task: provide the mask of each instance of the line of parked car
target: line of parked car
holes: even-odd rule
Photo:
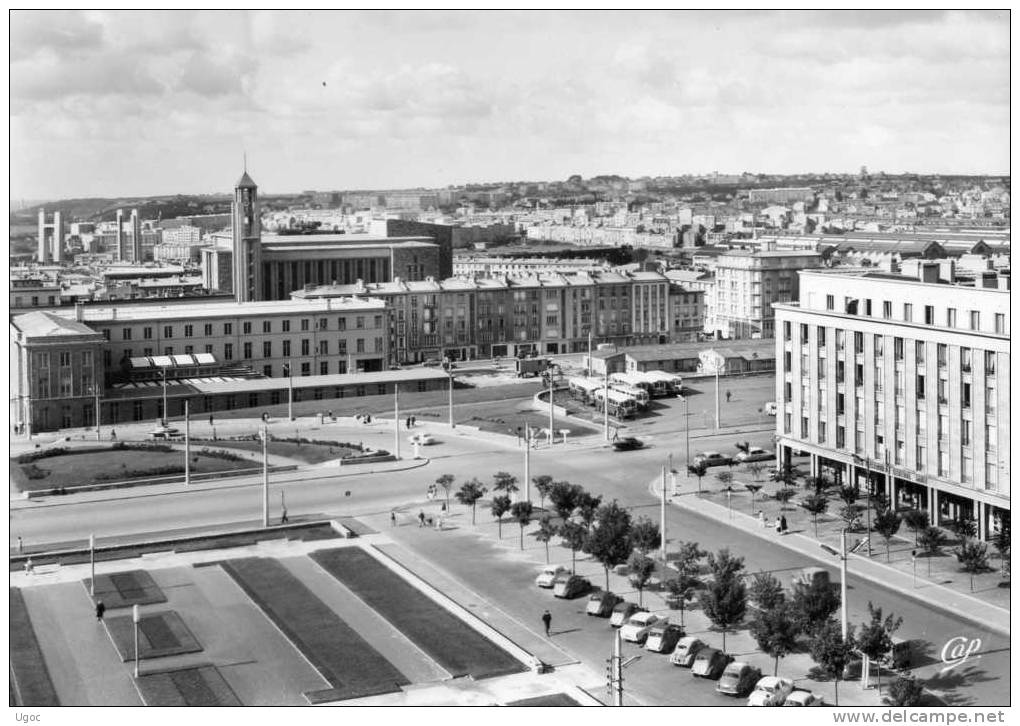
[[[716,692],[735,697],[748,697],[748,706],[820,706],[824,704],[822,696],[803,689],[796,689],[791,679],[762,675],[760,669],[742,661],[735,661],[731,656],[695,637],[687,635],[681,626],[670,622],[668,617],[656,614],[611,592],[594,587],[586,578],[573,574],[568,568],[558,565],[546,565],[536,578],[536,585],[543,588],[551,588],[555,597],[570,599],[587,595],[586,613],[590,616],[608,618],[611,627],[619,628],[622,639],[642,646],[649,651],[669,655],[669,662],[675,666],[690,668],[692,676],[717,681]]]

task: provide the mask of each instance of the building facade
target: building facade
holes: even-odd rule
[[[724,339],[775,338],[773,303],[793,302],[798,300],[798,271],[822,266],[822,256],[816,252],[763,250],[751,252],[735,250],[718,255],[715,261],[715,284],[708,301],[706,331]]]
[[[975,518],[981,537],[988,537],[1009,516],[1010,370],[1009,291],[992,287],[968,287],[937,278],[938,266],[923,265],[917,277],[862,271],[801,272],[801,302],[776,304],[777,340],[777,457],[782,462],[793,449],[809,453],[812,473],[825,473],[838,482],[885,493],[893,504],[927,509],[936,525],[958,518]]]

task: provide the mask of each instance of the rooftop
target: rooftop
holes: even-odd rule
[[[382,300],[370,298],[345,297],[320,300],[291,300],[238,303],[233,301],[217,301],[205,300],[200,303],[165,305],[126,303],[99,307],[95,306],[81,307],[80,312],[83,322],[132,321],[151,321],[229,317],[248,317],[277,314],[313,314],[331,311],[336,312],[382,310],[385,306]],[[74,309],[57,313],[64,319],[74,319],[77,313]]]
[[[75,335],[82,335],[97,336],[97,332],[81,322],[63,317],[50,312],[38,311],[15,316],[11,324],[28,338]]]

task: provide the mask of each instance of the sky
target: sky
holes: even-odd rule
[[[12,11],[10,17],[11,198],[46,199],[96,196],[227,193],[240,175],[245,153],[251,175],[264,192],[447,186],[475,182],[562,180],[573,174],[641,176],[720,173],[856,172],[864,164],[871,172],[1009,173],[1009,12],[899,11],[531,11]]]

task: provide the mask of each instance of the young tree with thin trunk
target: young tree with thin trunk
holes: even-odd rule
[[[782,586],[778,579],[771,572],[760,571],[753,576],[748,592],[750,600],[761,610],[770,610],[785,604],[785,594]]]
[[[782,607],[760,611],[751,622],[750,631],[762,652],[774,658],[774,676],[778,675],[778,661],[793,651],[796,647],[799,628],[789,609]]]
[[[802,475],[796,465],[783,463],[770,473],[770,480],[780,485],[780,488],[790,488],[795,487],[797,479]]]
[[[1010,522],[1008,518],[1003,518],[999,528],[993,536],[992,542],[1000,558],[1001,564],[1001,573],[1004,578],[1009,569],[1011,552],[1011,539]]]
[[[819,515],[827,512],[828,500],[824,495],[816,493],[810,495],[803,500],[802,505],[805,510],[812,515],[815,538],[818,538],[817,525],[817,520]]]
[[[457,501],[464,505],[472,507],[472,525],[475,524],[476,503],[483,497],[487,490],[475,477],[461,485],[461,489],[454,494]]]
[[[533,506],[531,502],[527,501],[517,501],[511,507],[511,514],[518,522],[520,529],[520,549],[523,550],[523,535],[524,529],[530,521],[533,510]]]
[[[708,553],[700,548],[697,542],[679,542],[675,556],[674,565],[679,572],[689,574],[693,576],[699,574],[701,561]]]
[[[698,490],[700,495],[703,476],[707,473],[708,467],[704,461],[699,461],[699,462],[688,465],[688,472],[698,478]]]
[[[587,529],[579,523],[568,520],[560,525],[557,529],[558,534],[567,544],[570,548],[572,553],[572,572],[576,570],[576,553],[581,550],[586,548],[586,544],[588,535]]]
[[[669,580],[665,583],[667,589],[680,610],[681,621],[680,625],[684,628],[684,616],[686,608],[686,604],[694,599],[696,589],[701,582],[692,574],[688,572],[680,571],[676,577]]]
[[[562,522],[566,522],[571,516],[577,507],[583,489],[580,485],[572,484],[565,481],[553,482],[549,491],[549,498],[552,505]]]
[[[974,575],[989,569],[988,547],[986,543],[971,539],[967,539],[953,551],[962,569],[970,575],[970,589],[973,593],[974,585]]]
[[[493,475],[493,491],[502,492],[508,495],[516,493],[519,489],[517,485],[518,478],[504,471],[499,471]]]
[[[930,523],[928,512],[922,509],[912,509],[907,511],[902,515],[904,524],[914,532],[915,546],[919,544],[918,538],[921,531],[928,527]]]
[[[720,483],[724,489],[729,489],[733,481],[733,472],[724,470],[716,473],[715,477]]]
[[[659,526],[646,517],[642,516],[633,525],[631,532],[631,537],[634,547],[642,554],[647,555],[647,553],[660,545],[661,541]]]
[[[450,507],[450,492],[455,479],[454,475],[448,474],[443,474],[435,480],[437,484],[441,486],[445,493],[445,497],[447,509],[448,511]]]
[[[854,643],[853,628],[848,628],[847,640],[843,638],[840,624],[828,619],[810,640],[810,649],[811,657],[824,673],[834,681],[835,695],[835,701],[834,705],[838,705],[838,688],[846,667],[854,657]]]
[[[505,495],[499,495],[492,498],[490,507],[492,515],[497,518],[498,524],[498,534],[500,540],[502,537],[501,531],[502,517],[510,510],[512,503],[509,496]]]
[[[869,600],[868,605],[869,621],[862,626],[857,637],[857,643],[861,652],[871,661],[878,663],[878,689],[881,694],[881,660],[891,651],[893,643],[892,635],[898,628],[902,622],[902,617],[896,618],[891,614],[883,618],[882,608],[876,608]]]
[[[841,603],[839,590],[826,581],[820,580],[814,580],[810,584],[798,583],[794,585],[790,604],[790,608],[794,613],[802,632],[812,634],[824,625],[839,608]]]
[[[755,482],[759,482],[761,478],[761,474],[765,467],[763,463],[758,461],[748,462],[746,466],[747,471],[751,474]]]
[[[649,581],[654,572],[655,562],[646,555],[638,551],[634,551],[630,556],[628,560],[629,582],[639,591],[639,605],[643,605],[643,590]]]
[[[839,510],[839,515],[845,524],[845,528],[849,531],[855,531],[859,525],[860,515],[860,510],[857,504],[847,504]]]
[[[544,501],[549,495],[553,480],[552,476],[546,475],[539,475],[532,478],[532,481],[540,497],[540,507],[544,509]]]
[[[582,489],[577,500],[577,513],[585,527],[590,531],[599,511],[602,501],[602,495],[594,495]]]
[[[702,606],[706,615],[713,624],[723,632],[723,652],[726,648],[726,637],[728,630],[741,622],[746,612],[746,588],[739,576],[730,576],[719,579],[714,579],[708,586],[701,599]]]
[[[891,509],[886,509],[876,515],[873,521],[873,528],[884,538],[887,554],[887,562],[890,562],[890,548],[891,540],[899,530],[902,519],[899,514]]]
[[[890,685],[888,694],[883,700],[885,704],[897,707],[909,707],[922,705],[924,693],[924,685],[913,676],[900,676],[896,677]]]
[[[537,540],[545,544],[546,563],[549,564],[549,542],[554,535],[558,532],[556,526],[552,524],[551,519],[548,514],[543,514],[539,522],[539,528],[535,535]]]
[[[631,514],[615,501],[598,507],[595,518],[596,526],[590,527],[586,545],[587,551],[604,566],[607,589],[609,589],[609,570],[626,562],[633,549],[631,538]]]
[[[931,559],[941,553],[941,549],[947,544],[947,538],[943,532],[939,527],[929,526],[922,531],[918,539],[920,545],[925,552],[927,563],[928,576],[931,577]]]

